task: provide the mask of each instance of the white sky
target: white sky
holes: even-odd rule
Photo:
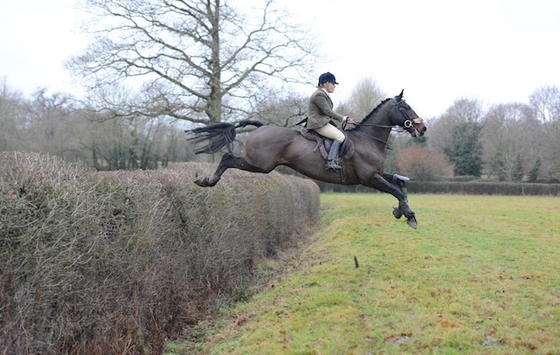
[[[346,100],[356,84],[364,78],[371,78],[390,96],[397,95],[404,87],[407,100],[419,115],[427,118],[441,115],[458,98],[480,99],[487,105],[498,103],[527,102],[530,94],[541,85],[560,85],[560,1],[556,0],[358,0],[279,0],[289,6],[292,12],[304,22],[313,24],[315,30],[321,37],[326,64],[318,67],[316,76],[325,71],[332,71],[340,84],[333,97],[337,101]],[[0,82],[5,79],[9,87],[29,94],[42,86],[54,91],[79,93],[79,87],[73,86],[70,76],[63,68],[63,61],[80,52],[86,43],[76,26],[77,19],[84,15],[73,10],[76,0],[26,0],[5,2],[0,7]]]

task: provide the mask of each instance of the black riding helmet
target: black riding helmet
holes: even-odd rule
[[[319,76],[318,84],[319,86],[327,82],[331,82],[338,85],[338,82],[336,82],[336,78],[335,77],[332,73],[328,72],[324,73]]]

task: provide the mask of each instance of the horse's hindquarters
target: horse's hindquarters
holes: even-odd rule
[[[273,126],[264,126],[250,133],[245,146],[245,156],[247,161],[254,166],[265,167],[271,167],[270,171],[276,166],[283,163],[283,161],[288,159],[293,155],[293,151],[297,151],[297,139],[300,134],[296,131],[288,128]]]

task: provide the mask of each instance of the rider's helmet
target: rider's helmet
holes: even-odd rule
[[[319,86],[325,83],[330,82],[331,82],[338,85],[338,82],[336,82],[336,78],[335,77],[332,73],[328,72],[324,73],[319,76],[318,84]]]

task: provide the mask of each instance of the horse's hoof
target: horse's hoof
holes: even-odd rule
[[[415,217],[416,216],[412,216],[407,218],[407,223],[411,228],[416,229],[417,229],[417,221]]]
[[[396,219],[400,219],[402,216],[403,215],[399,208],[393,207],[393,214]]]
[[[208,177],[200,178],[194,181],[195,184],[202,187],[212,187],[216,185],[220,179],[219,177],[213,176],[212,177]]]
[[[196,180],[195,179],[194,183],[199,186],[201,187],[205,187],[207,186],[206,181],[207,183],[206,179],[207,180],[206,178],[200,178]]]

